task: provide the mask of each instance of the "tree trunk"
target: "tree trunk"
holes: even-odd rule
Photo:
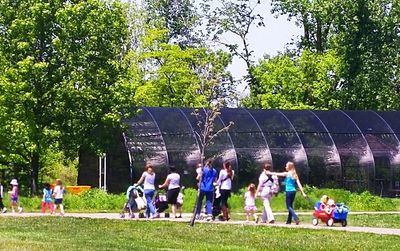
[[[31,159],[31,190],[32,194],[37,194],[38,192],[38,183],[39,165],[39,154],[38,152],[34,152]]]
[[[322,44],[322,26],[320,20],[317,19],[317,26],[316,43],[316,48],[317,52],[321,52],[323,51]]]

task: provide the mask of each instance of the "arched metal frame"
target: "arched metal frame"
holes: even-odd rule
[[[206,157],[216,158],[216,168],[220,169],[223,161],[229,160],[237,171],[238,186],[244,186],[249,182],[256,182],[262,165],[267,162],[273,165],[274,170],[283,171],[286,161],[294,161],[303,183],[325,187],[340,187],[358,191],[367,189],[375,193],[384,195],[394,191],[400,191],[400,112],[344,111],[339,110],[329,111],[303,111],[247,109],[241,108],[236,109],[224,108],[215,122],[215,130],[222,128],[231,121],[235,124],[226,132],[222,133],[206,151]],[[200,161],[199,141],[196,136],[197,120],[192,114],[193,108],[165,108],[145,107],[140,115],[126,121],[129,129],[124,135],[126,147],[132,159],[136,175],[145,163],[150,163],[161,170],[171,165],[176,165],[184,176],[184,185],[194,185],[195,165]]]

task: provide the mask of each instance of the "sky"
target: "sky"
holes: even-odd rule
[[[274,56],[280,52],[284,51],[286,45],[294,39],[297,40],[298,36],[300,36],[302,31],[300,27],[296,26],[294,20],[288,21],[287,16],[279,16],[277,19],[271,12],[271,0],[260,0],[259,6],[257,6],[258,14],[262,15],[264,18],[265,27],[251,28],[248,40],[250,47],[254,52],[253,57],[255,63],[265,55]],[[234,58],[232,63],[228,69],[236,80],[242,79],[246,72],[245,62],[238,58]],[[239,84],[237,90],[240,98],[248,95],[249,91],[245,84]],[[235,39],[235,37],[228,34],[224,34],[225,42],[233,42],[240,43],[240,40]],[[123,1],[133,1],[140,5],[143,0],[120,0]],[[254,4],[257,0],[249,0]],[[197,3],[203,0],[195,0]],[[217,2],[219,0],[213,0]]]
[[[258,8],[259,12],[264,18],[265,27],[254,28],[250,30],[249,38],[248,41],[252,50],[254,50],[254,55],[253,60],[256,62],[265,55],[274,56],[280,52],[284,51],[286,45],[291,42],[292,39],[297,39],[302,33],[301,27],[296,26],[294,20],[290,21],[287,20],[287,16],[279,16],[277,19],[271,12],[271,0],[261,0],[261,4]],[[246,73],[246,67],[244,61],[234,57],[232,64],[229,68],[235,79],[241,79]],[[237,91],[241,97],[248,95],[248,87],[244,84],[239,84]],[[236,41],[232,36],[226,35],[225,37],[226,41]]]

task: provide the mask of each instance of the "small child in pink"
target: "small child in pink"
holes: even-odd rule
[[[52,191],[49,183],[45,183],[44,186],[43,192],[43,196],[41,204],[41,211],[43,215],[45,212],[46,206],[46,204],[49,209],[52,215],[53,213],[54,215],[54,209],[52,199]]]
[[[253,216],[256,223],[258,223],[259,218],[258,217],[256,213],[257,209],[255,205],[256,189],[256,188],[255,184],[251,183],[248,187],[247,191],[244,196],[245,201],[245,205],[244,209],[246,213],[246,222],[249,222],[249,218],[251,214]]]
[[[18,209],[18,213],[22,213],[23,208],[19,206],[18,202],[19,192],[18,183],[17,179],[12,179],[10,183],[10,184],[12,187],[11,191],[9,191],[10,196],[11,206],[12,213],[16,213],[15,212],[16,207]]]

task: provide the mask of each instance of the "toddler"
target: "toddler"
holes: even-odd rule
[[[18,203],[18,194],[19,192],[18,183],[17,179],[12,179],[10,183],[11,186],[12,184],[12,188],[10,192],[9,190],[10,195],[11,207],[12,211],[10,212],[15,213],[15,209],[19,210],[18,211],[18,213],[22,213],[23,208],[19,206]]]
[[[52,191],[49,183],[45,183],[44,185],[43,194],[41,205],[41,211],[43,215],[45,212],[46,204],[49,209],[52,215],[54,212],[52,200]]]
[[[249,218],[251,215],[253,216],[256,223],[258,223],[259,218],[258,217],[256,213],[257,209],[255,205],[256,189],[256,188],[255,184],[251,183],[248,187],[248,191],[246,192],[244,196],[245,200],[245,205],[244,209],[246,213],[246,222],[249,222]]]
[[[54,213],[56,210],[58,206],[60,209],[60,215],[63,216],[64,214],[63,200],[63,196],[65,191],[64,186],[63,188],[61,179],[56,179],[56,185],[54,188],[53,193],[53,197],[55,198],[54,205],[55,203],[54,209]]]

